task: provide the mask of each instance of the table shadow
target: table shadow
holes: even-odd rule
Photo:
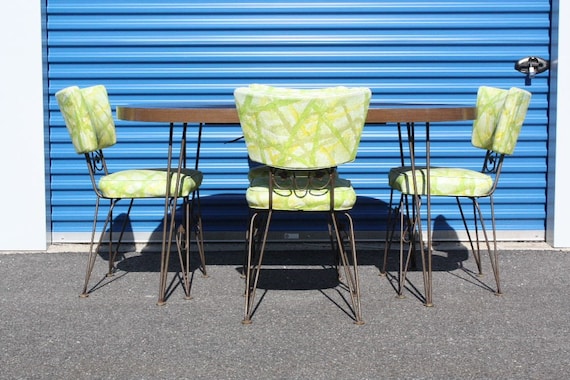
[[[236,241],[224,242],[208,240],[208,230],[217,229],[218,235],[225,230],[234,231],[241,229],[245,235],[249,213],[244,196],[240,194],[218,194],[201,198],[201,207],[205,240],[206,265],[232,265],[240,275],[246,251],[245,241]],[[359,240],[358,235],[364,233],[370,235],[370,230],[385,231],[388,206],[384,201],[367,197],[360,197],[351,213],[353,217],[356,231],[358,260],[360,266],[376,266],[380,272],[383,258],[385,242],[383,236],[373,239]],[[263,266],[331,266],[333,257],[330,242],[325,240],[273,241],[269,240]],[[160,250],[164,224],[159,223],[150,236],[149,243],[138,250],[132,242],[133,238],[132,222],[126,218],[126,214],[120,214],[113,221],[113,227],[115,231],[119,230],[123,222],[126,222],[125,243],[121,244],[115,268],[124,272],[158,272],[160,268]],[[439,215],[434,218],[433,236],[435,242],[431,268],[435,272],[447,272],[462,271],[457,275],[483,286],[473,270],[465,267],[463,263],[469,259],[469,250],[458,245],[449,250],[437,244],[440,234],[450,241],[457,240],[458,236],[443,215]],[[321,269],[319,273],[313,269],[291,268],[285,270],[271,269],[272,275],[264,275],[259,286],[271,289],[279,286],[294,289],[317,288],[327,288],[338,285],[338,279],[327,275],[316,275],[317,273],[327,274],[329,270]],[[272,224],[272,230],[293,231],[292,227],[316,226],[321,225],[321,231],[326,231],[326,220],[319,213],[303,213],[303,224],[297,223],[298,213],[279,213]],[[173,243],[169,265],[169,273],[172,278],[171,287],[175,285],[177,276],[172,277],[172,273],[178,273],[181,268],[176,250]],[[393,244],[388,258],[387,271],[393,273],[397,272],[398,264],[398,244]],[[191,272],[192,278],[198,271],[200,262],[196,245],[191,245]],[[107,247],[104,243],[99,249],[99,257],[108,261]],[[421,260],[416,256],[416,266],[409,271],[421,271]],[[232,210],[222,216],[219,210]],[[419,288],[420,283],[410,285]],[[183,214],[179,208],[177,215]]]
[[[229,194],[219,194],[201,198],[201,206],[207,264],[214,265],[241,265],[245,252],[245,240],[229,241],[209,241],[208,236],[213,229],[218,237],[226,232],[243,231],[244,238],[248,222],[249,211],[243,195]],[[360,197],[351,213],[354,220],[359,265],[374,265],[380,269],[385,247],[384,234],[388,212],[388,205],[384,201],[367,197]],[[113,230],[120,230],[122,223],[126,222],[124,237],[119,249],[117,260],[123,268],[127,268],[131,271],[158,271],[160,267],[160,252],[163,229],[162,220],[150,234],[149,243],[140,248],[139,255],[126,258],[125,253],[137,251],[131,221],[123,214],[119,214],[113,221]],[[469,253],[467,249],[459,246],[447,250],[441,249],[437,242],[440,241],[440,233],[448,241],[458,241],[458,236],[442,214],[434,218],[433,238],[434,240],[433,271],[450,271],[463,268],[463,262],[468,259]],[[278,254],[273,259],[272,252],[286,251],[296,261],[288,264],[315,265],[318,260],[313,253],[317,251],[330,251],[331,246],[327,239],[313,240],[308,239],[287,241],[280,240],[268,240],[267,259],[271,262],[282,256]],[[276,213],[270,231],[306,231],[309,226],[311,231],[324,232],[320,237],[326,236],[326,217],[318,213],[303,213],[303,223],[298,223],[299,213]],[[388,258],[388,270],[395,270],[398,265],[397,259],[398,243],[394,242]],[[195,243],[191,248],[193,264],[191,270],[197,269],[199,263]],[[108,252],[107,243],[103,243],[98,249],[99,255],[103,260],[108,260]],[[170,263],[175,271],[178,267],[175,246],[173,243]],[[177,211],[177,222],[180,222],[182,211],[180,207]],[[232,210],[220,217],[220,210]],[[366,235],[366,240],[359,240],[358,235]],[[377,240],[374,236],[375,231],[379,231]],[[421,263],[420,259],[416,256],[416,263]],[[120,263],[123,261],[133,261],[133,263]],[[109,233],[108,228],[105,235]]]

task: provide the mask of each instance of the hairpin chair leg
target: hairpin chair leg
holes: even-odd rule
[[[105,277],[109,277],[113,276],[115,269],[114,263],[124,234],[128,218],[133,205],[134,199],[130,200],[126,215],[126,219],[123,221],[119,237],[114,247],[113,238],[113,222],[112,220],[114,207],[120,199],[111,199],[107,216],[102,228],[98,243],[99,247],[102,243],[104,234],[107,227],[109,225],[108,258],[108,271]],[[85,298],[89,296],[88,286],[98,251],[98,246],[96,249],[94,240],[97,229],[99,208],[101,198],[97,198],[96,202],[94,218],[91,236],[88,263],[85,278],[84,287],[80,297]]]
[[[343,213],[348,223],[348,227],[347,234],[352,255],[351,260],[349,260],[344,244],[337,217],[337,213],[333,211],[331,214],[331,218],[336,240],[336,246],[338,250],[341,265],[343,268],[344,274],[350,295],[355,320],[354,323],[360,325],[364,324],[361,313],[360,287],[359,282],[358,267],[355,240],[353,222],[351,217],[347,212]]]
[[[499,269],[498,254],[496,234],[496,230],[494,210],[494,202],[492,194],[489,198],[490,200],[491,217],[492,227],[492,237],[493,241],[492,243],[492,247],[489,239],[482,211],[478,202],[476,198],[473,198],[474,206],[479,216],[479,220],[481,224],[481,228],[484,236],[486,246],[489,256],[491,263],[491,265],[496,284],[496,290],[495,294],[501,295],[502,293],[500,282]]]
[[[183,218],[183,223],[179,225],[176,235],[176,243],[178,255],[180,263],[185,295],[185,299],[188,300],[192,299],[191,293],[190,274],[190,267],[191,263],[190,258],[191,230],[190,205],[188,197],[184,197],[183,202],[184,207]]]
[[[493,251],[489,250],[490,259],[492,268],[494,275],[497,287],[496,294],[501,296],[502,292],[500,278],[499,262],[498,253],[496,233],[496,226],[494,206],[494,202],[493,195],[488,198],[490,198],[490,205],[492,228],[492,233],[493,245],[492,250]]]
[[[386,223],[385,241],[384,252],[382,263],[380,267],[380,271],[379,276],[386,277],[387,261],[388,255],[390,251],[394,234],[396,224],[394,216],[394,211],[392,207],[393,203],[393,190],[390,191],[390,196],[388,212]]]
[[[201,268],[203,277],[205,278],[209,277],[207,271],[204,245],[203,224],[202,226],[201,208],[199,195],[199,191],[196,190],[192,200],[192,204],[191,215],[193,215],[194,223],[195,237],[198,251],[201,262]]]
[[[479,277],[483,275],[481,257],[481,241],[479,235],[479,223],[481,227],[481,232],[485,240],[485,245],[488,252],[495,281],[497,287],[496,292],[497,296],[501,294],[497,248],[494,212],[494,205],[492,196],[490,196],[492,231],[493,246],[491,248],[484,217],[477,198],[470,198],[472,202],[475,239],[472,236],[465,217],[459,197],[456,198],[464,226],[477,267]]]
[[[473,211],[473,217],[475,233],[475,243],[472,237],[470,230],[468,226],[461,202],[459,197],[456,197],[456,201],[459,209],[462,220],[469,242],[470,246],[477,268],[478,272],[478,276],[482,276],[482,267],[481,262],[479,241],[478,226],[476,206],[475,199],[472,203]]]
[[[245,292],[244,296],[245,300],[244,317],[242,324],[252,324],[251,318],[254,311],[256,291],[267,240],[268,232],[272,214],[272,210],[268,210],[266,216],[261,216],[261,224],[258,218],[261,212],[254,212],[251,217],[249,231],[248,252],[245,270]],[[260,223],[263,227],[263,232],[260,236]]]
[[[94,240],[97,227],[97,223],[99,208],[100,200],[101,199],[97,198],[95,207],[95,211],[90,242],[89,254],[83,290],[80,296],[82,298],[86,298],[89,296],[88,287],[89,282],[92,271],[94,266],[95,260],[97,253],[97,251],[94,246],[95,245]]]
[[[182,274],[185,293],[185,298],[188,300],[192,299],[191,292],[191,282],[190,278],[191,268],[191,258],[192,230],[194,230],[194,234],[199,255],[200,261],[200,269],[203,273],[203,277],[207,277],[202,231],[201,217],[199,211],[195,211],[195,198],[184,197],[184,205],[183,222],[178,228],[176,239],[177,248]]]

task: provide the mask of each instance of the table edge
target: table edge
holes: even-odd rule
[[[239,117],[235,107],[161,107],[155,106],[151,107],[122,105],[117,107],[117,118],[121,120],[132,121],[153,122],[186,123],[239,124]],[[366,123],[379,123],[436,122],[470,120],[474,120],[478,114],[475,106],[452,106],[438,105],[422,107],[421,105],[413,105],[408,108],[398,107],[391,108],[383,107],[371,107],[368,112]]]

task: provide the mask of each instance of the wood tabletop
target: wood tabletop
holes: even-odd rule
[[[234,105],[229,103],[217,105],[190,103],[176,103],[172,104],[150,103],[146,104],[123,105],[117,107],[117,117],[122,120],[152,122],[180,123],[182,122],[193,123],[230,124],[239,123],[238,115]],[[367,117],[367,123],[419,122],[432,122],[474,120],[477,114],[475,106],[448,105],[436,104],[420,104],[416,103],[404,104],[373,102],[370,106]]]

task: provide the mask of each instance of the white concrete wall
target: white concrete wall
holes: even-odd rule
[[[546,238],[548,243],[554,247],[559,248],[570,247],[570,197],[567,192],[570,187],[570,174],[569,170],[570,160],[570,103],[570,24],[558,20],[570,20],[570,3],[566,0],[556,0],[552,2],[553,16],[553,25],[551,67],[550,100],[548,180]]]
[[[45,159],[44,152],[44,118],[42,66],[42,35],[41,2],[28,0],[4,2],[0,14],[0,82],[1,94],[0,107],[1,113],[0,163],[2,170],[0,176],[0,251],[29,250],[45,250],[47,246]]]

